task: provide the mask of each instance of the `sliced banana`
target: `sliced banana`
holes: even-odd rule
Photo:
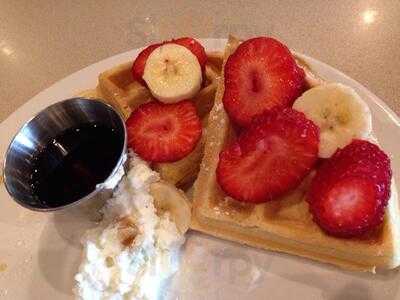
[[[372,130],[371,112],[368,106],[352,88],[339,83],[331,83],[315,87],[307,91],[293,103],[293,108],[302,112],[320,128],[320,135],[319,156],[323,158],[329,158],[338,148],[342,148],[351,142],[352,139],[357,138],[361,139],[368,138]]]
[[[160,46],[151,53],[146,62],[143,78],[147,84],[153,96],[164,103],[173,103],[193,97],[200,89],[202,81],[202,73],[200,65],[196,56],[188,49],[180,45],[171,43]]]
[[[172,219],[175,223],[179,232],[183,234],[188,230],[191,219],[191,208],[189,202],[184,193],[173,185],[162,181],[157,181],[159,182],[152,183],[150,187],[150,192],[154,199],[154,204],[157,210],[158,215],[164,213],[162,212],[168,211]]]

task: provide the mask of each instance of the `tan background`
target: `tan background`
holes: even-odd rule
[[[4,120],[13,111],[40,91],[69,74],[95,62],[124,51],[143,46],[151,42],[187,35],[197,37],[226,37],[229,32],[242,37],[258,35],[272,35],[284,41],[289,47],[330,64],[363,84],[380,97],[400,115],[400,1],[218,1],[156,1],[140,0],[112,1],[67,1],[45,0],[38,1],[20,0],[0,0],[0,121]]]

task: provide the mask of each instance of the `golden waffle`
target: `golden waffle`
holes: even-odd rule
[[[206,125],[209,112],[213,106],[217,84],[217,80],[220,75],[222,64],[222,53],[218,52],[207,52],[208,61],[205,67],[205,75],[203,87],[193,99],[197,109],[198,114],[202,120],[203,124],[203,137],[192,152],[184,158],[178,161],[171,163],[161,163],[153,164],[153,168],[159,172],[161,177],[168,182],[182,188],[188,187],[196,178],[199,170],[199,166],[203,153],[205,139]],[[99,75],[99,83],[96,89],[84,91],[79,95],[89,98],[102,98],[120,112],[126,120],[134,110],[142,104],[151,100],[151,95],[148,89],[133,79],[131,73],[132,61],[107,70]]]
[[[151,99],[151,95],[148,89],[133,79],[131,71],[132,63],[128,62],[129,63],[122,64],[104,72],[99,75],[99,89],[105,99],[127,119],[130,115],[132,111],[142,104],[149,101]]]
[[[308,204],[304,199],[312,174],[309,175],[299,187],[279,200],[257,205],[238,202],[225,195],[217,183],[215,173],[219,158],[219,153],[232,138],[233,132],[227,115],[223,107],[222,100],[224,89],[223,70],[218,86],[214,106],[210,113],[209,122],[203,159],[198,177],[194,185],[194,192],[191,228],[225,239],[234,241],[256,247],[288,253],[306,257],[319,261],[333,264],[348,269],[375,272],[375,268],[394,268],[400,264],[399,249],[400,236],[399,231],[399,219],[396,188],[393,183],[391,197],[383,225],[377,230],[361,238],[353,239],[344,239],[336,238],[326,235],[313,221],[308,209]],[[238,40],[231,37],[225,51],[225,60],[236,48],[239,44]],[[319,79],[312,77],[318,81],[311,80],[307,83],[311,86],[318,84]],[[310,69],[306,68],[307,79],[311,78]]]

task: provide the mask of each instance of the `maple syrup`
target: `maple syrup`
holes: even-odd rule
[[[123,148],[124,140],[113,128],[97,123],[88,123],[78,127],[67,129],[59,135],[51,140],[44,148],[35,155],[33,162],[33,170],[31,178],[31,185],[33,196],[45,207],[57,207],[72,203],[89,194],[96,189],[96,185],[105,181],[111,174],[121,155]]]

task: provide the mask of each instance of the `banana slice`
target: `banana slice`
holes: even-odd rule
[[[150,192],[154,199],[154,204],[157,210],[158,214],[162,214],[163,212],[168,211],[172,219],[175,223],[179,232],[183,234],[188,230],[191,219],[191,208],[189,202],[186,197],[184,193],[173,185],[162,181],[157,181],[159,182],[152,183],[150,187]]]
[[[319,156],[323,158],[329,158],[338,148],[342,148],[351,142],[352,139],[357,138],[361,139],[366,138],[371,134],[372,128],[371,112],[368,106],[353,89],[344,85],[337,83],[331,83],[315,87],[307,91],[293,103],[293,108],[302,112],[320,128],[320,135]]]
[[[171,43],[160,46],[151,53],[147,60],[144,71],[143,79],[147,84],[153,96],[164,103],[173,103],[193,97],[200,89],[202,81],[202,73],[200,65],[196,56],[191,51],[184,47],[176,44]]]

